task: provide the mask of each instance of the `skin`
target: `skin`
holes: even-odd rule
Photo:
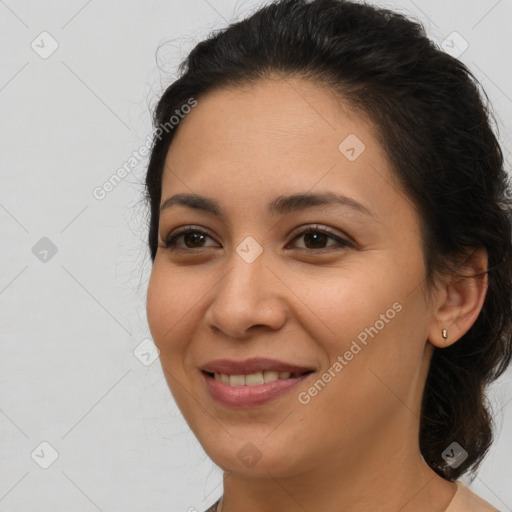
[[[193,193],[215,198],[226,212],[226,218],[177,204],[161,211],[159,230],[160,242],[148,287],[147,315],[167,383],[188,424],[211,459],[225,471],[222,512],[291,511],[444,511],[455,494],[456,486],[440,477],[422,459],[418,443],[420,404],[433,347],[453,344],[471,327],[480,312],[486,292],[486,279],[455,280],[443,275],[431,300],[427,299],[419,217],[412,203],[397,185],[389,160],[377,140],[371,123],[335,97],[329,89],[302,79],[273,77],[250,87],[217,90],[204,96],[181,123],[167,155],[162,185],[162,201],[176,193]],[[315,373],[298,388],[262,406],[245,409],[228,409],[211,399],[198,368],[217,358],[244,359],[257,356],[274,358],[315,368]],[[279,216],[267,213],[265,204],[279,194],[327,191],[344,194],[370,208],[371,216],[342,205],[317,206]],[[353,340],[397,302],[403,307],[308,404],[299,403],[298,394],[305,391],[349,349]],[[164,247],[164,240],[178,228],[192,224],[208,234],[203,240],[180,236],[176,252]],[[352,162],[337,147],[351,133],[365,143],[365,150]],[[296,236],[314,224],[331,229],[353,246],[339,245],[336,239]],[[235,251],[248,235],[254,238],[264,251],[250,264]],[[249,442],[262,454],[254,465],[244,465],[237,454]],[[486,270],[486,252],[476,251],[466,264],[473,271]],[[442,339],[442,328],[448,328],[448,341]]]

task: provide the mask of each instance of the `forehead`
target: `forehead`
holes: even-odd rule
[[[251,86],[216,90],[198,98],[197,106],[181,121],[168,152],[162,183],[162,201],[174,193],[194,193],[219,197],[220,202],[233,204],[238,203],[242,209],[249,199],[266,203],[268,198],[279,193],[332,190],[350,196],[363,203],[371,202],[375,207],[389,208],[401,194],[386,154],[376,139],[373,125],[364,117],[355,112],[327,87],[300,78],[263,80]]]
[[[363,159],[368,160],[369,155],[381,164],[388,158],[376,140],[373,126],[363,117],[353,111],[329,88],[303,79],[287,78],[283,79],[267,79],[250,86],[216,90],[200,97],[196,107],[180,122],[168,153],[167,164],[193,172],[199,168],[209,168],[213,163],[224,168],[238,166],[274,172],[278,167],[281,172],[297,170],[297,164],[312,168],[324,166],[325,162],[344,166],[354,168],[358,165],[354,160],[348,165],[347,154],[340,153],[340,144],[349,139],[345,149],[350,150],[350,142],[356,142],[358,153],[364,148]]]
[[[357,131],[360,138],[365,139],[368,145],[372,145],[373,136],[371,124],[357,114],[328,87],[302,79],[294,78],[264,79],[255,84],[242,87],[219,89],[202,96],[190,114],[181,122],[172,145],[179,145],[185,137],[187,143],[194,143],[190,138],[191,132],[216,155],[227,149],[232,153],[237,149],[236,142],[243,142],[246,153],[254,145],[267,144],[266,152],[276,153],[279,148],[300,152],[301,148],[298,143],[312,148],[328,137],[330,142],[342,135]]]

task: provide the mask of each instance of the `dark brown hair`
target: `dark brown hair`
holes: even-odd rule
[[[512,357],[512,252],[511,203],[502,151],[491,126],[494,121],[487,96],[484,104],[477,80],[464,64],[441,50],[427,37],[421,24],[393,11],[344,0],[278,0],[261,8],[249,17],[213,34],[195,47],[180,67],[180,77],[169,86],[159,101],[154,114],[155,129],[166,124],[177,109],[215,89],[248,85],[273,75],[301,77],[325,84],[351,106],[367,116],[376,127],[377,135],[393,166],[398,181],[417,208],[423,224],[423,240],[428,289],[442,270],[461,273],[462,267],[453,268],[453,255],[462,255],[475,248],[485,248],[488,255],[488,290],[482,310],[475,323],[463,337],[447,348],[435,348],[423,395],[419,441],[421,453],[431,468],[446,479],[453,480],[470,470],[474,472],[492,443],[492,422],[485,396],[485,387],[505,371]],[[158,131],[154,139],[146,181],[146,198],[149,204],[149,246],[152,262],[156,254],[162,179],[165,158],[175,130]],[[442,453],[453,442],[458,442],[468,453],[467,459],[457,468],[445,462]]]

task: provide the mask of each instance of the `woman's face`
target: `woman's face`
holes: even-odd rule
[[[329,90],[302,79],[265,80],[252,87],[217,91],[202,98],[181,123],[167,155],[163,178],[159,236],[160,243],[150,279],[147,301],[148,319],[167,383],[188,424],[209,456],[224,470],[257,477],[296,475],[333,465],[343,468],[370,457],[384,460],[418,450],[417,434],[420,402],[432,347],[427,341],[434,316],[424,294],[425,271],[418,217],[411,202],[396,187],[389,161],[366,120],[336,101]],[[261,376],[253,375],[243,388],[243,378],[219,376],[217,382],[201,370],[219,359],[241,362],[255,358],[270,359],[300,367],[313,373],[261,384]],[[217,366],[225,375],[255,374],[267,368],[266,364],[243,369]],[[187,225],[194,231],[177,237],[168,249],[164,242]],[[176,194],[195,195],[196,203],[177,198],[167,201]],[[270,381],[278,376],[268,370],[261,375]]]

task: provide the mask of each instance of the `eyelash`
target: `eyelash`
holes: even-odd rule
[[[190,248],[177,247],[176,242],[177,239],[182,236],[189,233],[200,234],[212,238],[209,234],[204,231],[193,226],[188,226],[181,229],[177,232],[168,236],[163,244],[163,248],[173,251],[183,251],[188,252],[199,251],[204,249],[208,249],[208,247]],[[338,247],[344,248],[355,247],[352,243],[342,238],[327,228],[321,228],[317,226],[311,226],[294,236],[291,242],[295,241],[296,239],[311,233],[321,233],[338,242]],[[301,250],[320,252],[325,252],[336,246],[328,246],[326,247],[317,249],[299,248]]]

